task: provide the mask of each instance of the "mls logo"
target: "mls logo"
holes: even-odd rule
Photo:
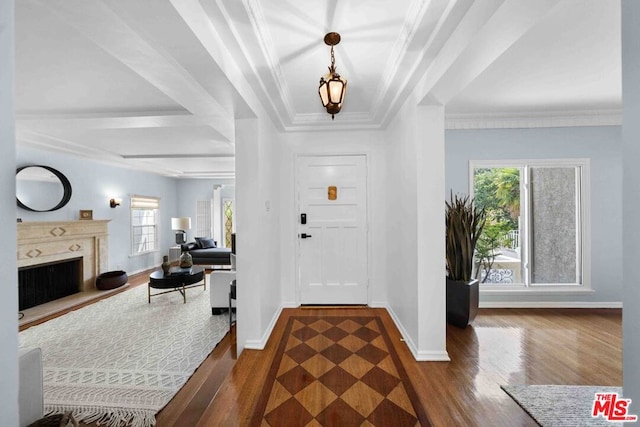
[[[628,408],[631,403],[631,399],[627,399],[619,398],[617,393],[596,393],[592,409],[592,417],[596,418],[596,417],[601,416],[607,420],[613,422],[628,421],[633,422],[637,421],[637,415],[628,415]]]

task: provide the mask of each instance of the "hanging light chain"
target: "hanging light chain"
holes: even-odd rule
[[[334,51],[334,47],[332,44],[331,48],[331,52],[330,50],[331,56],[331,65],[330,70],[332,73],[335,72],[335,60]]]

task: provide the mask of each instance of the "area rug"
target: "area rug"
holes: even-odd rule
[[[376,317],[336,316],[305,317],[301,316],[289,318],[282,340],[276,353],[251,422],[252,426],[276,426],[281,427],[315,425],[328,426],[390,426],[431,426],[430,422],[407,375],[380,319]]]
[[[500,387],[517,403],[540,425],[544,427],[565,426],[610,426],[619,425],[606,420],[601,416],[596,418],[592,417],[593,405],[596,393],[617,393],[622,396],[622,387],[559,385],[511,385]]]
[[[156,296],[148,303],[146,286],[139,286],[132,289],[28,329],[19,334],[20,346],[41,347],[43,356],[44,400],[46,413],[59,413],[71,410],[76,420],[88,423],[94,422],[113,427],[143,427],[155,425],[155,414],[166,405],[226,334],[228,330],[228,315],[211,316],[209,289],[195,288],[187,289],[187,302],[183,303],[182,295],[177,292]]]

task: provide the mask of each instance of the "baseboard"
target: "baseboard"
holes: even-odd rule
[[[416,361],[450,361],[447,351],[420,351],[410,337],[400,320],[391,307],[386,304],[377,303],[376,308],[385,308],[391,317],[403,338],[403,340]]]
[[[294,304],[295,305],[282,304],[276,311],[269,324],[261,339],[259,340],[246,340],[244,347],[245,349],[264,350],[267,343],[284,308],[290,308],[299,306]]]
[[[129,276],[133,276],[139,274],[147,273],[149,274],[156,269],[159,269],[159,264],[158,266],[154,266],[137,270],[131,272],[127,272],[128,277]]]
[[[446,351],[439,352],[437,351],[419,351],[399,319],[391,308],[387,304],[381,303],[373,303],[369,305],[374,308],[382,308],[386,309],[402,336],[403,340],[416,361],[451,361]],[[246,340],[244,347],[245,349],[264,350],[267,343],[284,308],[295,308],[300,306],[296,303],[283,303],[278,309],[272,318],[267,329],[260,340]]]
[[[557,301],[486,301],[484,302],[480,302],[479,307],[482,308],[583,308],[587,309],[606,308],[622,308],[622,302],[597,302],[569,301],[565,302]]]
[[[447,362],[451,360],[449,356],[447,351],[438,352],[428,351],[419,351],[415,361],[428,361]]]
[[[265,347],[279,317],[284,307],[281,305],[276,311],[262,337],[260,340],[246,340],[244,348],[247,349],[260,350],[264,350]]]

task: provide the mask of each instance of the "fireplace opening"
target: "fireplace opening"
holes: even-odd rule
[[[25,267],[18,269],[19,305],[19,310],[23,310],[80,292],[83,278],[82,263],[82,257],[72,259]]]

